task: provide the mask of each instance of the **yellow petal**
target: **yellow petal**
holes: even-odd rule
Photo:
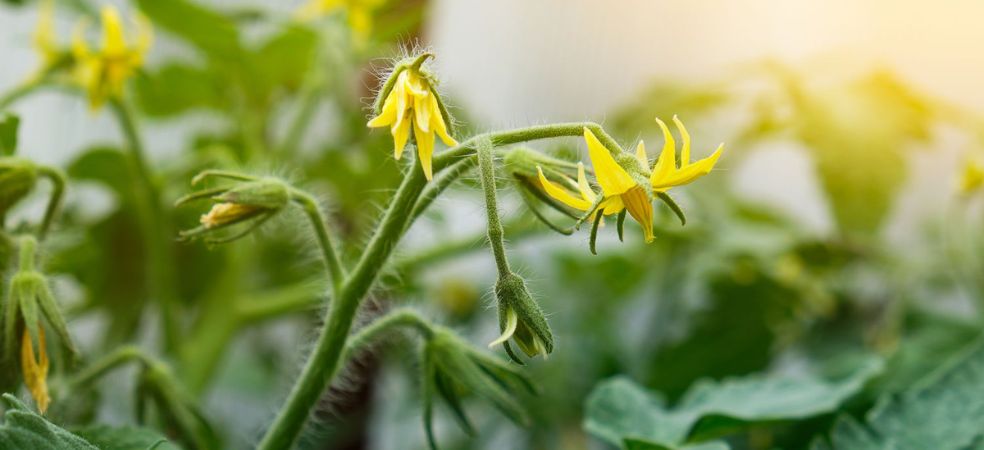
[[[84,18],[78,22],[74,28],[72,38],[72,49],[74,58],[84,64],[84,63],[91,58],[91,52],[85,39],[85,33],[88,26],[88,20]]]
[[[437,99],[437,95],[432,89],[431,93],[428,97],[428,108],[430,108],[431,126],[444,143],[446,145],[450,147],[458,146],[458,142],[449,135],[448,130],[448,126],[445,122],[444,116],[441,112]]]
[[[360,7],[350,7],[348,13],[348,20],[353,33],[358,39],[364,40],[368,38],[371,32],[372,26],[372,18],[371,14],[367,9]]]
[[[405,85],[408,95],[422,98],[428,96],[428,87],[429,85],[423,76],[413,69],[408,69],[404,72],[407,74]]]
[[[658,118],[655,119],[661,128],[664,138],[664,145],[650,176],[651,183],[655,185],[661,180],[667,177],[676,169],[675,152],[675,142],[669,130],[663,121]]]
[[[407,71],[402,71],[399,76],[398,79],[391,92],[396,100],[396,126],[402,126],[402,121],[409,118],[406,113],[412,105],[412,103],[408,97],[406,85]]]
[[[603,146],[594,134],[588,129],[584,127],[584,137],[588,147],[590,158],[594,167],[596,178],[606,197],[622,194],[633,187],[638,185],[627,172],[616,162],[607,148]]]
[[[137,36],[135,52],[142,57],[150,48],[153,44],[154,38],[153,28],[150,20],[143,13],[138,13],[136,16]]]
[[[394,158],[398,160],[400,159],[409,137],[411,122],[410,120],[401,120],[403,121],[398,121],[391,126],[391,133],[394,139]]]
[[[367,127],[373,128],[387,126],[393,124],[397,119],[397,104],[398,102],[392,91],[391,92],[384,101],[384,102],[379,115],[373,118],[367,123]]]
[[[48,391],[46,380],[49,368],[49,362],[46,350],[46,345],[43,327],[38,326],[38,342],[39,346],[38,357],[36,361],[31,337],[26,328],[22,338],[21,356],[22,372],[25,384],[38,406],[39,411],[44,414],[51,400]]]
[[[682,121],[674,114],[673,120],[681,135],[682,143],[680,163],[681,167],[690,164],[691,138]]]
[[[127,48],[122,23],[115,8],[111,6],[104,6],[101,11],[101,16],[103,28],[102,40],[102,49],[105,54],[114,56],[124,54]]]
[[[545,192],[551,197],[570,207],[583,211],[587,211],[591,206],[593,202],[581,198],[577,198],[566,190],[558,186],[546,178],[541,168],[538,165],[537,169],[540,182]]]
[[[724,144],[721,144],[712,155],[697,162],[687,165],[663,180],[661,185],[654,185],[653,188],[658,190],[663,189],[667,189],[671,187],[684,185],[694,181],[704,175],[708,174],[713,168],[717,161],[720,157],[723,150]]]
[[[35,46],[47,62],[52,58],[52,54],[57,52],[55,41],[55,37],[53,21],[54,9],[53,0],[44,0],[40,5],[37,25],[33,37]]]
[[[636,158],[640,163],[643,169],[648,170],[650,169],[649,165],[648,156],[645,148],[644,141],[640,140],[637,146],[636,151]]]
[[[435,138],[433,132],[426,132],[421,129],[415,121],[414,124],[414,131],[417,147],[418,158],[427,180],[432,180],[432,158],[434,150]]]
[[[603,213],[605,215],[612,215],[620,212],[626,208],[620,196],[612,196],[614,197],[609,197],[603,200],[599,207],[599,208]]]
[[[641,226],[644,232],[645,242],[649,243],[653,241],[654,237],[652,229],[653,225],[653,210],[650,198],[642,187],[637,186],[620,195],[621,199],[629,213]]]
[[[577,187],[583,199],[591,204],[593,204],[596,199],[596,195],[590,186],[587,180],[583,163],[579,162],[578,165],[578,172]]]
[[[414,119],[422,131],[427,132],[431,132],[431,122],[432,118],[431,114],[431,110],[428,106],[428,96],[414,96],[413,99]]]

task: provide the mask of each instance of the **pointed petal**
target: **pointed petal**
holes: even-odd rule
[[[656,117],[656,120],[662,130],[665,142],[662,150],[654,166],[650,177],[650,181],[653,187],[656,188],[665,184],[665,180],[669,178],[676,169],[675,152],[675,142],[668,128],[663,121]]]
[[[511,308],[507,308],[506,313],[506,322],[504,327],[500,336],[489,344],[488,347],[491,348],[504,343],[510,339],[515,334],[518,324],[518,318],[516,313]]]
[[[612,196],[621,194],[637,185],[630,175],[616,162],[608,150],[589,129],[584,128],[584,138],[587,144],[590,158],[594,167],[596,178],[605,196]]]
[[[653,210],[650,198],[643,188],[638,186],[620,195],[621,199],[629,213],[641,226],[644,232],[645,242],[649,243],[653,241],[654,237],[652,229],[653,227]]]
[[[542,170],[538,165],[537,169],[540,182],[545,192],[551,197],[570,207],[583,211],[587,211],[591,206],[594,200],[588,201],[576,197],[564,189],[547,179]]]
[[[429,95],[426,97],[414,96],[413,101],[414,119],[417,126],[424,132],[431,132],[431,122],[432,118],[431,114],[431,110],[428,106]]]
[[[402,120],[398,124],[394,123],[391,127],[391,133],[394,139],[394,158],[399,160],[406,145],[409,136],[411,121],[407,120]]]
[[[604,199],[599,206],[599,210],[601,210],[604,215],[610,215],[618,213],[625,209],[624,204],[620,196],[615,196]]]
[[[577,187],[583,199],[590,203],[594,203],[597,197],[587,180],[583,163],[578,162]]]
[[[435,138],[433,132],[424,132],[414,120],[414,131],[417,148],[418,158],[427,180],[431,180],[433,175],[432,168],[432,158],[434,150]]]
[[[665,180],[666,188],[688,184],[709,173],[713,168],[717,161],[720,157],[723,150],[723,144],[721,144],[712,155],[699,161],[684,167]]]
[[[106,6],[101,11],[101,17],[103,29],[102,40],[102,49],[105,54],[110,55],[120,55],[125,53],[127,49],[123,27],[117,11],[113,6]]]
[[[674,114],[673,120],[681,135],[682,142],[681,155],[681,167],[690,164],[691,138],[682,121]]]
[[[650,169],[647,152],[646,151],[644,141],[640,140],[637,146],[636,151],[636,157],[639,162],[643,168],[648,171]]]
[[[397,119],[397,106],[398,100],[393,94],[395,88],[386,99],[383,104],[380,114],[372,119],[367,123],[367,127],[374,128],[386,126],[393,124]]]
[[[46,346],[43,329],[39,328],[38,342],[39,346],[38,357],[36,360],[32,340],[29,333],[25,330],[22,340],[21,357],[22,372],[25,384],[37,404],[39,410],[43,415],[51,400],[48,392],[47,381],[47,377],[49,366],[49,362],[46,350]]]
[[[431,90],[431,95],[428,96],[428,108],[430,108],[431,126],[432,128],[447,146],[452,147],[457,146],[458,142],[449,135],[448,130],[448,126],[445,122],[444,116],[441,112],[435,93]]]

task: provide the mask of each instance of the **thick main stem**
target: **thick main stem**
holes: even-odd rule
[[[351,274],[343,285],[340,293],[331,303],[326,321],[313,351],[280,412],[257,447],[262,450],[281,450],[292,446],[304,425],[311,410],[335,375],[354,318],[362,299],[366,296],[413,217],[412,213],[418,198],[426,185],[426,180],[421,169],[415,164],[405,177],[393,198],[373,236]],[[473,156],[478,139],[489,139],[493,145],[503,145],[547,138],[581,135],[585,127],[594,130],[604,144],[607,134],[597,132],[601,127],[592,123],[574,123],[570,124],[549,125],[477,136],[449,150],[434,160],[435,172],[462,158]]]

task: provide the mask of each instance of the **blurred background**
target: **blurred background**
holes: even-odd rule
[[[468,439],[445,413],[438,414],[438,439],[448,448],[604,449],[620,443],[591,423],[586,398],[608,377],[624,376],[675,406],[698,381],[747,376],[842,376],[845,367],[875,358],[887,367],[844,405],[805,420],[747,426],[722,438],[733,448],[805,448],[832,429],[839,413],[861,417],[879,397],[904,390],[926,369],[955,354],[977,334],[984,304],[979,202],[973,189],[959,189],[966,165],[984,156],[984,91],[979,89],[984,57],[973,45],[984,39],[979,2],[745,0],[738,2],[447,0],[397,2],[354,0],[316,20],[297,19],[300,2],[198,1],[236,27],[245,54],[225,55],[172,26],[159,25],[145,68],[128,91],[141,111],[145,141],[164,184],[165,205],[183,193],[193,170],[223,165],[302,179],[328,205],[350,259],[356,257],[402,168],[389,157],[387,135],[363,128],[377,73],[410,48],[428,48],[461,134],[562,121],[596,120],[627,149],[643,138],[651,153],[663,144],[655,119],[679,115],[687,124],[700,158],[725,141],[725,153],[712,174],[676,193],[690,220],[684,228],[658,204],[657,242],[645,246],[633,228],[621,244],[612,230],[602,230],[597,257],[587,253],[587,229],[566,238],[531,220],[520,197],[503,187],[512,257],[548,315],[558,347],[551,358],[528,365],[542,395],[527,400],[535,424],[518,428],[481,401],[467,403],[481,435]],[[320,315],[315,255],[303,249],[307,230],[293,218],[267,226],[261,236],[208,251],[198,244],[174,244],[189,333],[183,350],[161,352],[200,399],[225,448],[249,448],[269,422],[304,359]],[[146,290],[146,280],[130,273],[121,287],[118,272],[143,260],[138,237],[128,243],[127,199],[90,166],[98,151],[120,145],[119,129],[110,114],[90,111],[84,98],[53,90],[40,92],[10,107],[21,116],[20,155],[66,169],[72,179],[62,232],[50,254],[64,302],[74,314],[70,324],[86,350],[96,354],[124,341],[160,348],[155,310],[134,298]],[[484,206],[473,180],[465,180],[409,232],[365,318],[396,305],[412,304],[482,346],[498,334],[493,302],[494,264],[483,243]],[[303,448],[425,448],[413,341],[396,339],[351,363],[342,382],[326,395],[302,442]],[[7,90],[26,80],[39,64],[30,40],[38,17],[37,3],[0,6],[0,88]],[[252,301],[304,296],[276,315],[215,326],[221,298],[239,295]],[[105,423],[127,423],[132,407],[129,389],[102,389],[103,401],[89,411]],[[310,92],[316,97],[310,124],[287,151],[275,152]],[[236,82],[231,70],[271,84],[254,97],[247,90],[245,113],[224,92]],[[72,29],[88,1],[57,2],[55,27],[66,46]],[[346,11],[367,6],[375,18],[367,39],[351,36]],[[585,153],[577,139],[537,144],[535,148],[574,159]],[[271,151],[258,157],[244,149],[253,130]],[[175,229],[187,228],[202,211],[174,211]],[[112,2],[124,11],[137,11],[144,2]],[[26,218],[43,207],[40,201],[18,212]],[[301,37],[268,44],[296,28]],[[129,386],[134,375],[123,372],[114,381]]]

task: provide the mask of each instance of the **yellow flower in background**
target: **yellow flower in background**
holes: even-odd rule
[[[361,40],[367,39],[372,31],[373,19],[373,12],[385,3],[385,0],[311,0],[299,9],[297,15],[303,19],[309,20],[329,15],[339,11],[346,11],[348,23],[354,35]]]
[[[24,382],[38,406],[39,411],[44,414],[51,400],[46,380],[49,368],[49,364],[43,328],[38,326],[38,351],[36,360],[31,336],[26,327],[23,333],[21,351],[21,363]]]
[[[650,174],[650,182],[655,192],[664,192],[673,187],[687,184],[708,173],[713,169],[722,152],[724,144],[720,144],[716,150],[709,156],[699,161],[690,163],[691,137],[681,121],[674,115],[673,120],[680,133],[683,142],[681,151],[679,168],[676,161],[675,141],[666,124],[657,117],[656,120],[661,128],[663,133],[665,143],[661,153]],[[644,167],[649,168],[643,143],[641,141],[637,150],[637,156]]]
[[[57,40],[54,28],[54,6],[52,0],[43,0],[40,5],[37,25],[33,37],[33,44],[42,61],[41,72],[42,74],[52,67],[57,64],[62,57],[62,52],[57,44]]]
[[[959,192],[965,194],[969,194],[979,189],[984,183],[984,164],[977,160],[968,160],[964,165],[963,170],[958,187]]]
[[[78,82],[88,91],[91,109],[98,109],[108,98],[122,95],[124,84],[144,62],[144,57],[153,40],[152,28],[148,20],[139,14],[136,18],[137,32],[132,44],[128,43],[123,25],[115,8],[107,6],[101,10],[102,32],[101,48],[97,50],[90,49],[84,37],[86,22],[82,22],[77,26],[73,41],[73,53],[78,65]]]
[[[459,145],[448,133],[448,125],[439,105],[437,95],[427,77],[414,67],[407,67],[397,74],[397,79],[385,99],[379,114],[368,122],[367,126],[373,128],[389,126],[394,140],[394,157],[400,160],[412,128],[421,166],[428,180],[432,179],[432,169],[431,165],[436,133],[447,146]]]
[[[690,137],[682,123],[675,116],[674,121],[680,131],[683,142],[679,167],[676,161],[675,141],[665,124],[657,119],[664,133],[665,143],[663,150],[654,167],[650,168],[644,144],[641,140],[636,149],[636,158],[644,175],[648,177],[650,187],[644,187],[644,179],[637,178],[616,161],[610,152],[589,129],[584,128],[584,134],[597,181],[603,197],[597,208],[605,215],[617,214],[624,209],[642,226],[646,243],[655,239],[652,231],[653,219],[652,197],[647,189],[656,195],[674,187],[689,183],[710,172],[719,158],[723,148],[723,144],[710,156],[694,163],[690,163]],[[548,195],[566,205],[581,211],[589,211],[597,201],[597,195],[590,186],[585,175],[583,164],[579,164],[577,182],[564,178],[572,190],[566,189],[548,180],[538,166],[539,181]]]

